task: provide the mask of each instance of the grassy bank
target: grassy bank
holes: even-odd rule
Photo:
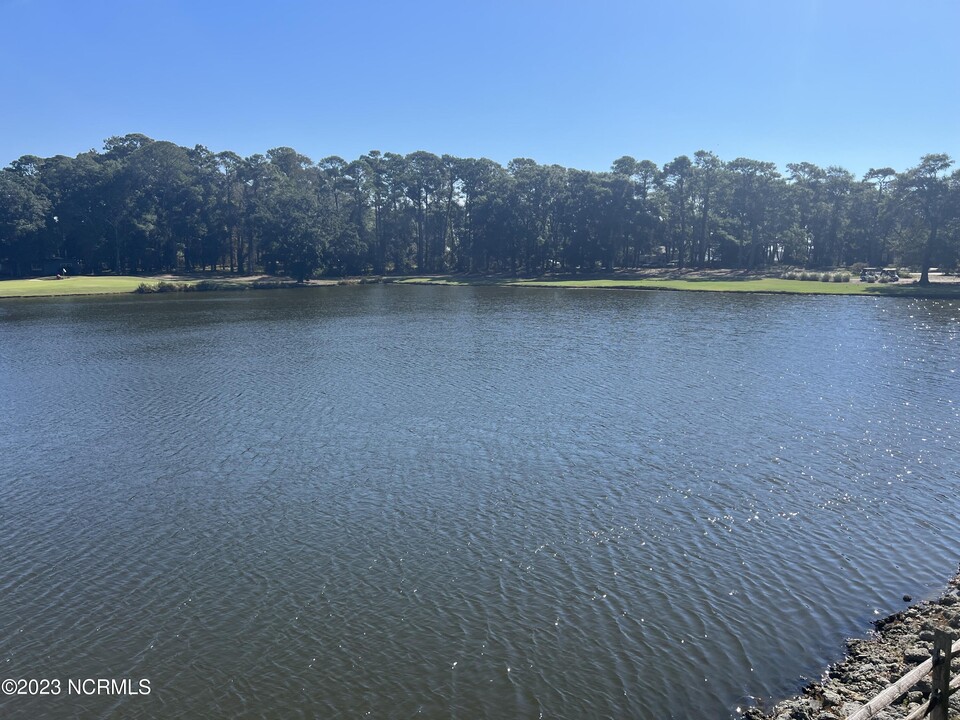
[[[893,296],[960,299],[960,283],[940,282],[924,287],[910,283],[881,285],[856,282],[828,282],[793,280],[752,275],[724,273],[715,275],[706,274],[681,278],[671,277],[599,277],[583,279],[557,278],[516,279],[508,278],[497,279],[448,276],[405,277],[397,282],[413,284],[458,285],[495,285],[523,287],[598,289],[660,290],[790,294]]]
[[[124,276],[73,276],[58,280],[54,278],[43,278],[8,280],[0,281],[0,298],[21,297],[36,297],[133,293],[139,285],[145,281],[144,277]]]
[[[814,282],[773,278],[757,278],[733,280],[724,280],[707,278],[687,279],[667,279],[651,278],[647,279],[626,280],[612,279],[544,281],[540,280],[524,281],[516,284],[529,286],[546,287],[641,289],[729,292],[852,295],[865,294],[859,284],[843,283]]]
[[[960,282],[934,281],[931,285],[923,287],[912,283],[884,284],[852,282],[828,282],[793,280],[729,271],[690,273],[678,278],[673,272],[666,276],[621,274],[588,278],[557,277],[525,279],[503,276],[444,275],[389,277],[383,281],[404,284],[410,284],[529,287],[554,288],[698,291],[795,294],[891,296],[960,299]],[[45,278],[0,281],[0,298],[134,293],[143,285],[142,291],[231,290],[291,287],[295,284],[287,278],[272,278],[261,276],[237,278],[233,276],[216,278],[192,277],[74,276],[61,279]],[[335,280],[310,281],[309,285],[328,285],[339,284]],[[363,278],[364,282],[376,282],[377,278]],[[340,284],[355,284],[341,279]]]
[[[222,291],[292,287],[297,284],[286,278],[272,278],[261,276],[239,277],[220,277],[170,276],[154,277],[132,276],[71,276],[59,279],[51,277],[0,281],[0,298],[21,298],[133,293],[138,292],[150,294],[157,293],[195,291]],[[316,284],[333,284],[329,281],[317,281]]]

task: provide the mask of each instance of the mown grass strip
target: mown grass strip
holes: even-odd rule
[[[723,279],[698,278],[694,279],[600,279],[574,280],[526,280],[512,281],[510,285],[544,287],[628,289],[647,289],[728,292],[852,295],[867,294],[859,284],[787,280],[775,278]]]
[[[960,283],[937,283],[924,287],[912,284],[887,285],[850,282],[828,282],[749,277],[731,279],[704,277],[677,279],[658,278],[518,279],[502,276],[473,276],[440,275],[384,278],[386,282],[402,284],[422,284],[456,286],[491,286],[591,289],[663,290],[830,295],[854,295],[960,299]],[[164,282],[164,289],[179,290],[231,290],[297,286],[287,279],[217,280],[182,278],[170,280],[129,276],[74,276],[58,280],[51,278],[0,281],[0,298],[133,293],[143,284],[152,290]]]
[[[59,280],[55,278],[44,278],[9,280],[0,281],[0,297],[37,297],[129,293],[134,292],[140,284],[145,282],[145,278],[130,276],[69,276]]]
[[[936,283],[925,287],[913,284],[888,285],[875,283],[807,281],[757,277],[727,278],[699,277],[681,279],[653,278],[632,279],[624,278],[555,279],[551,278],[518,279],[505,277],[438,275],[398,277],[389,281],[402,284],[453,285],[495,285],[517,287],[592,289],[662,290],[817,295],[854,295],[960,299],[960,283]]]

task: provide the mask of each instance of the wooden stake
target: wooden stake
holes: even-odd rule
[[[919,706],[902,720],[920,720],[928,715],[931,710],[930,700],[924,703]],[[960,675],[953,677],[950,683],[950,693],[953,694],[960,686]]]
[[[887,707],[899,697],[905,693],[931,671],[932,658],[925,661],[915,669],[909,672],[895,683],[889,686],[848,718],[848,720],[868,720],[876,715],[881,710]],[[956,641],[950,652],[960,652],[960,641]]]
[[[933,667],[930,720],[948,720],[948,705],[950,692],[949,688],[950,682],[950,668],[952,656],[951,636],[941,630],[935,630],[934,645],[932,651],[932,663]]]

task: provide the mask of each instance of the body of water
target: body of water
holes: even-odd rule
[[[956,303],[902,299],[438,287],[362,286],[264,292],[6,301],[0,312],[0,678],[57,678],[64,684],[56,697],[0,696],[3,717],[528,718],[726,718],[754,700],[788,695],[842,654],[844,637],[868,633],[870,620],[903,607],[902,596],[933,597],[957,568],[960,519],[960,310]],[[68,694],[67,680],[91,678],[149,680],[149,694]]]

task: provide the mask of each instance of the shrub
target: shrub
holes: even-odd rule
[[[164,281],[159,281],[156,285],[152,285],[145,283],[140,283],[136,290],[139,293],[162,293],[181,292],[192,288],[186,283],[175,283]]]
[[[247,288],[245,284],[229,281],[203,280],[194,285],[188,285],[183,288],[186,291],[197,291],[201,292],[208,291],[241,291]]]
[[[821,274],[819,278],[820,282],[830,282],[832,277],[830,273],[826,273]]]

